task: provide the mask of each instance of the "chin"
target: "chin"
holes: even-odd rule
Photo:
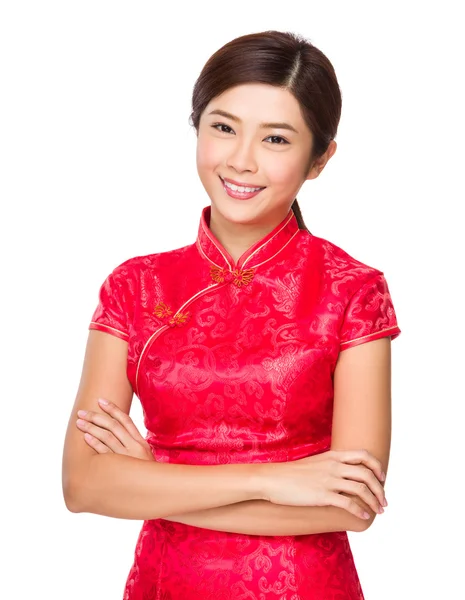
[[[260,215],[263,215],[263,211],[256,206],[246,205],[246,201],[237,201],[235,204],[233,199],[230,198],[231,202],[225,201],[219,201],[212,200],[211,203],[215,211],[220,214],[223,218],[232,223],[241,224],[245,224],[260,221]]]

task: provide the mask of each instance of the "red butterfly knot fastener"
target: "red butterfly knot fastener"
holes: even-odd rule
[[[178,313],[173,316],[167,323],[171,326],[169,327],[181,326],[185,324],[189,319],[191,315],[189,312],[185,312],[187,313]]]
[[[169,316],[171,316],[172,312],[171,308],[169,306],[162,302],[161,302],[155,307],[154,312],[154,314],[158,317],[162,319],[164,319]]]
[[[240,287],[243,285],[248,285],[252,280],[254,276],[254,269],[243,270],[237,269],[233,271],[233,277],[234,277],[233,281],[236,286]]]
[[[187,322],[191,315],[191,313],[187,312],[183,313],[179,312],[173,316],[173,311],[166,303],[161,302],[154,308],[154,313],[158,318],[162,319],[165,323],[171,327],[180,326],[184,325]]]
[[[231,271],[228,269],[223,268],[212,265],[210,268],[210,273],[213,280],[218,283],[228,282],[232,281],[238,288],[244,285],[248,285],[252,280],[254,276],[254,270],[252,269],[245,270],[237,269]]]

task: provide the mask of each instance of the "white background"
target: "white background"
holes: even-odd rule
[[[463,34],[456,2],[232,2],[173,3],[100,1],[10,2],[0,4],[0,137],[2,377],[2,598],[119,599],[129,571],[141,522],[66,511],[61,488],[61,466],[64,436],[80,378],[88,327],[100,285],[112,269],[129,257],[177,248],[195,241],[201,209],[210,203],[195,168],[195,133],[188,123],[192,86],[209,55],[238,35],[272,29],[300,32],[325,53],[334,65],[344,98],[336,152],[319,179],[305,183],[298,197],[309,231],[336,243],[356,258],[383,271],[388,280],[402,334],[393,343],[393,440],[386,494],[390,505],[367,532],[349,535],[366,600],[465,598],[462,567],[464,530],[462,483],[464,395],[461,375],[464,360],[463,223],[457,216],[464,202],[462,137],[464,132]],[[144,434],[139,401],[134,399],[131,416]]]

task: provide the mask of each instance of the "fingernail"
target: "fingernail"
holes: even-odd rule
[[[380,506],[379,509],[378,514],[380,514],[384,513],[384,510],[382,506]]]
[[[363,518],[365,519],[369,519],[370,517],[369,513],[365,512],[363,514]]]
[[[383,506],[387,507],[388,506],[388,502],[387,502],[386,498],[384,498],[383,505]]]
[[[381,480],[384,481],[385,481],[386,477],[385,473],[383,471],[381,474]]]
[[[98,401],[99,403],[104,405],[108,405],[108,401],[107,401],[104,399],[100,398]]]
[[[83,410],[78,410],[78,413],[77,414],[81,417],[86,415],[87,413],[87,411]]]

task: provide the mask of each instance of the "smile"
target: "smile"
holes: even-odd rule
[[[230,196],[237,199],[248,199],[254,197],[264,189],[266,188],[262,187],[240,186],[228,182],[219,177],[222,182],[225,190],[228,194]]]

